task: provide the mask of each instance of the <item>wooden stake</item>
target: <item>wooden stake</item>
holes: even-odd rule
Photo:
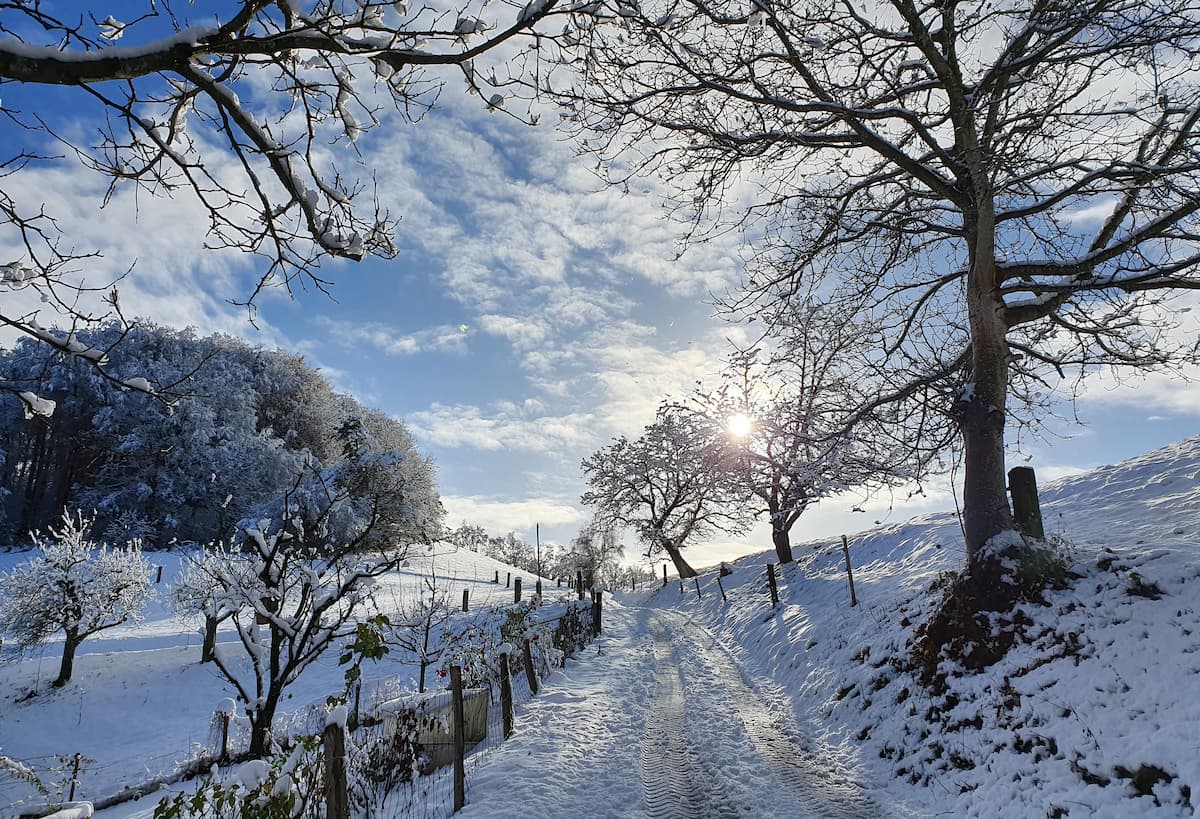
[[[767,573],[769,589],[772,603],[772,607],[778,606],[779,602],[776,577],[774,567],[774,565],[769,563],[767,566]]]
[[[533,662],[530,641],[526,639],[523,645],[523,656],[526,674],[531,693],[536,695],[538,692],[538,682]]]
[[[514,602],[521,602],[522,594],[522,577],[518,577],[513,580],[514,598]]]
[[[723,602],[727,602],[727,598],[720,575],[718,573],[717,579],[717,583],[722,596]]]
[[[335,724],[326,725],[323,736],[325,760],[325,776],[326,818],[331,819],[348,819],[349,813],[348,786],[346,772],[345,732],[342,726]]]
[[[508,652],[500,653],[500,692],[503,722],[503,733],[505,740],[512,735],[514,717],[513,710],[510,661]]]
[[[842,542],[846,568],[848,578],[852,607],[857,605],[856,597],[847,537],[843,534]]]
[[[461,667],[455,665],[450,668],[453,703],[453,723],[454,763],[453,779],[454,799],[453,811],[457,812],[465,806],[465,711],[462,682]]]
[[[469,590],[465,589],[463,590],[462,605],[462,609],[463,613],[468,612],[469,598]]]

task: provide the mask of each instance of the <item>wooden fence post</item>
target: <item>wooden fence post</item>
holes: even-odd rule
[[[521,602],[522,594],[522,577],[518,577],[513,580],[514,598],[515,603]]]
[[[349,819],[348,786],[346,772],[345,728],[337,723],[326,725],[323,736],[325,760],[325,779],[326,813],[327,819]]]
[[[75,799],[76,788],[78,784],[79,771],[82,759],[82,755],[79,751],[74,754],[72,773],[69,792],[68,801],[73,802]]]
[[[161,583],[163,568],[160,564],[157,568],[156,580],[155,581],[156,584]]]
[[[513,732],[513,707],[509,653],[506,651],[501,653],[499,658],[500,666],[500,696],[502,709],[503,727],[503,735],[506,740]]]
[[[221,747],[219,760],[225,761],[228,757],[228,745],[229,733],[230,715],[227,711],[220,714],[221,732]]]
[[[1010,492],[1013,504],[1014,522],[1020,532],[1040,540],[1045,540],[1044,526],[1041,514],[1034,469],[1027,466],[1018,466],[1010,470],[1008,474]]]
[[[540,601],[542,597],[543,592],[542,581],[539,575],[535,585],[535,592]]]
[[[727,603],[727,598],[720,575],[718,574],[717,578],[717,582],[723,601]]]
[[[843,534],[842,539],[842,543],[845,560],[846,570],[847,571],[852,607],[856,606],[857,604],[848,545],[847,537]]]
[[[662,567],[663,573],[663,581],[662,586],[665,588],[668,582],[667,573],[667,567],[665,562]]]
[[[511,587],[512,583],[512,577],[511,572],[506,572],[506,588]]]
[[[593,622],[592,626],[593,636],[599,636],[601,632],[602,606],[602,591],[596,590],[593,602]]]
[[[498,585],[499,579],[499,573],[498,568],[496,571],[495,569],[494,583]]]
[[[582,600],[584,595],[583,582],[583,576],[582,571],[577,571],[576,580],[576,584],[578,599]]]
[[[349,722],[349,726],[351,730],[355,730],[360,723],[360,710],[361,698],[362,680],[360,676],[356,681],[355,686],[354,707]]]
[[[453,703],[453,723],[454,763],[453,780],[454,802],[453,809],[456,813],[465,806],[465,713],[461,667],[455,665],[450,668]]]
[[[694,578],[694,582],[697,593],[698,599],[702,599],[702,597],[697,574]]]
[[[636,592],[636,574],[631,572],[631,591]]]
[[[538,683],[532,657],[530,640],[525,639],[523,645],[523,656],[526,674],[531,693],[536,695],[538,692]]]
[[[462,605],[462,609],[463,613],[468,612],[469,600],[469,590],[465,589],[463,590]]]
[[[774,569],[774,565],[769,563],[767,566],[767,573],[769,589],[772,602],[772,607],[778,606],[779,601],[776,577]]]
[[[557,579],[557,587],[561,589],[562,583],[562,578],[560,577],[558,578]]]

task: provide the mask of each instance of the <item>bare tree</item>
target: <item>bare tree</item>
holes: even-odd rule
[[[821,297],[871,315],[886,331],[876,362],[890,373],[876,402],[915,401],[913,413],[943,412],[957,425],[964,451],[964,518],[969,575],[987,586],[1001,570],[1000,552],[1022,553],[1005,490],[1005,426],[1027,398],[1036,404],[1068,374],[1113,365],[1142,369],[1170,365],[1196,353],[1194,335],[1174,344],[1169,332],[1180,318],[1171,297],[1199,285],[1200,162],[1196,158],[1200,115],[1200,13],[1187,0],[1114,0],[916,3],[911,0],[812,2],[669,0],[641,5],[611,0],[564,61],[578,72],[548,81],[598,152],[679,182],[679,207],[700,226],[708,215],[749,232],[767,263],[752,269],[734,306],[766,320],[807,283],[824,281]]]
[[[444,578],[440,578],[431,565],[430,572],[421,580],[425,590],[410,594],[403,593],[402,597],[395,601],[395,610],[387,633],[387,642],[400,648],[406,658],[416,660],[419,668],[418,691],[425,692],[427,669],[439,662],[448,645],[454,613],[450,599],[451,590]]]
[[[733,450],[731,476],[770,518],[773,545],[780,563],[792,562],[791,529],[810,505],[832,495],[854,489],[869,490],[920,478],[925,462],[915,454],[907,421],[879,411],[864,416],[858,412],[868,398],[860,372],[871,337],[825,310],[808,308],[794,318],[793,331],[770,353],[763,347],[731,354],[718,390],[695,392],[692,403],[710,424],[725,428]]]
[[[23,249],[23,257],[0,267],[0,289],[34,295],[27,302],[7,300],[0,322],[103,368],[105,350],[85,349],[74,340],[74,331],[105,316],[122,317],[116,289],[86,274],[99,251],[78,245],[34,191],[20,184],[21,174],[33,168],[78,163],[109,181],[104,203],[127,186],[148,197],[190,195],[204,208],[208,248],[238,250],[261,257],[261,279],[245,301],[249,307],[263,287],[304,285],[324,292],[329,282],[316,271],[322,259],[393,255],[395,220],[381,204],[354,144],[364,133],[387,121],[389,108],[401,119],[416,122],[434,105],[447,78],[436,69],[448,66],[488,108],[531,119],[496,89],[538,57],[535,26],[553,10],[558,0],[413,4],[380,0],[235,0],[197,5],[179,0],[145,0],[142,12],[123,21],[86,7],[65,12],[38,0],[0,3],[0,86],[6,90],[0,123],[6,155],[0,155],[0,242]],[[96,128],[77,129],[54,115],[49,99],[65,100],[74,118],[94,114]],[[39,296],[71,330],[49,331],[38,325]],[[44,91],[48,85],[69,90],[51,99]],[[29,398],[31,412],[48,408]],[[138,379],[130,388],[150,389]]]
[[[582,467],[589,489],[580,500],[594,509],[597,523],[604,528],[627,526],[635,530],[651,556],[666,551],[682,579],[697,575],[681,553],[692,539],[707,537],[717,531],[741,532],[750,522],[739,487],[729,479],[729,451],[719,429],[674,405],[662,404],[654,422],[645,428],[642,436],[632,442],[623,436],[583,461]]]
[[[571,541],[567,555],[567,561],[574,569],[582,571],[586,585],[614,588],[614,581],[620,573],[620,560],[624,555],[624,547],[620,542],[614,529],[592,522],[581,530],[576,538]]]

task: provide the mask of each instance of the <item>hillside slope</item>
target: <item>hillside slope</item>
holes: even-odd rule
[[[938,575],[960,568],[965,553],[955,515],[932,515],[857,535],[850,540],[859,606],[851,608],[840,544],[817,542],[797,548],[798,562],[780,572],[781,606],[771,611],[764,572],[773,552],[740,559],[723,582],[729,602],[723,602],[711,571],[700,577],[701,599],[692,588],[664,587],[650,604],[680,610],[712,631],[752,672],[766,674],[792,693],[795,716],[827,750],[865,768],[882,798],[903,814],[996,817],[1191,817],[1200,781],[1200,698],[1193,696],[1200,669],[1200,446],[1198,436],[1124,462],[1051,483],[1041,490],[1045,526],[1078,577],[1066,589],[1046,593],[1044,603],[1021,606],[1023,637],[1001,661],[977,673],[944,660],[945,691],[932,691],[917,680],[908,655],[915,630],[938,602]]]

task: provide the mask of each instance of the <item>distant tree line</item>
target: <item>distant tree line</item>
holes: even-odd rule
[[[624,563],[625,547],[619,541],[615,530],[590,522],[566,546],[543,541],[540,545],[540,561],[538,544],[526,541],[511,531],[501,536],[491,535],[481,526],[463,521],[458,527],[447,532],[446,539],[457,547],[477,552],[531,573],[540,572],[543,577],[573,581],[578,571],[583,573],[585,585],[612,589],[629,585],[631,581],[648,579],[652,573],[649,569]]]

